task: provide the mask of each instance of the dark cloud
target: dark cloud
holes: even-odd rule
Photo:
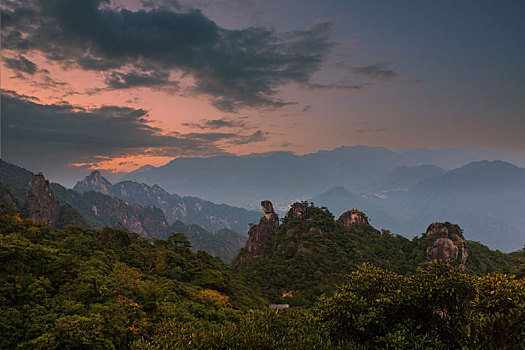
[[[20,56],[13,58],[7,57],[1,58],[5,63],[6,67],[18,73],[25,73],[30,75],[34,75],[37,71],[37,65],[22,55],[18,55]]]
[[[116,106],[105,106],[94,109],[89,109],[73,106],[66,102],[45,105],[25,99],[14,92],[2,91],[3,157],[18,164],[29,164],[33,167],[48,169],[66,173],[72,163],[91,164],[117,157],[140,155],[150,155],[175,157],[182,155],[213,155],[226,153],[220,145],[231,144],[245,144],[265,140],[268,134],[261,131],[246,135],[235,133],[195,133],[183,134],[176,132],[168,134],[149,124],[147,110]]]
[[[33,86],[47,89],[52,88],[54,89],[66,86],[69,83],[61,81],[58,81],[52,78],[47,74],[44,74],[41,79],[37,80],[30,81],[30,85]]]
[[[358,85],[336,84],[326,84],[314,83],[310,83],[306,86],[310,89],[331,90],[342,90],[348,92],[357,92],[363,89],[363,85]]]
[[[369,134],[374,133],[379,133],[387,131],[387,129],[385,128],[369,128],[365,129],[356,129],[354,132],[359,135]]]
[[[271,133],[260,131],[262,130],[259,130],[250,135],[244,136],[242,136],[232,140],[232,143],[239,145],[242,145],[252,143],[261,142],[267,140],[270,134]]]
[[[15,91],[11,90],[1,89],[1,92],[2,96],[8,96],[17,99],[27,100],[34,101],[39,101],[41,100],[37,97],[28,95],[20,94]]]
[[[386,64],[380,63],[382,64],[375,64],[349,68],[355,74],[373,78],[382,80],[386,81],[399,80],[399,74],[392,70],[387,68]]]
[[[246,122],[242,120],[236,120],[225,117],[217,119],[204,119],[199,122],[201,123],[184,123],[181,125],[203,129],[208,129],[231,128],[247,128]]]
[[[40,0],[36,1],[5,1],[2,6],[2,42],[5,49],[22,53],[31,50],[38,50],[50,60],[69,66],[78,66],[87,70],[105,71],[109,74],[106,82],[109,88],[166,84],[166,77],[173,71],[183,72],[195,81],[190,92],[209,95],[214,106],[224,111],[232,112],[244,107],[268,107],[277,108],[290,103],[277,98],[278,88],[291,83],[308,84],[313,73],[319,70],[326,56],[336,44],[329,37],[332,27],[332,22],[321,22],[306,30],[286,33],[278,33],[268,28],[252,27],[241,30],[227,30],[219,26],[197,10],[180,11],[177,6],[166,6],[137,11],[109,8],[109,1],[99,0]],[[148,72],[157,72],[155,76]]]
[[[175,91],[179,90],[178,82],[169,80],[170,76],[169,72],[139,72],[134,70],[127,72],[112,72],[107,75],[105,82],[110,89],[125,89],[135,87],[149,87],[167,89]]]
[[[388,68],[387,64],[384,63],[374,64],[362,66],[350,66],[346,68],[352,73],[360,76],[379,80],[383,81],[413,84],[422,82],[419,80],[413,81],[404,79],[400,77],[398,73]]]

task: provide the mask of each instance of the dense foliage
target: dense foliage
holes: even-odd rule
[[[140,338],[147,339],[171,322],[193,325],[228,320],[237,322],[248,308],[260,307],[267,304],[241,281],[235,278],[223,262],[203,252],[191,253],[184,235],[174,235],[169,239],[152,244],[134,234],[112,228],[97,230],[73,226],[60,230],[32,224],[30,220],[15,216],[3,215],[0,220],[0,348],[44,348],[48,349],[83,348],[121,348]]]
[[[512,262],[503,268],[521,275],[521,279],[499,273],[479,277],[447,264],[435,263],[427,270],[418,268],[423,238],[412,241],[367,227],[348,229],[335,222],[327,210],[310,206],[305,219],[286,218],[279,232],[279,245],[272,260],[256,259],[242,264],[242,276],[236,276],[228,265],[204,252],[191,253],[189,240],[181,233],[174,233],[167,239],[152,243],[132,233],[108,227],[98,230],[75,226],[60,229],[38,226],[17,214],[0,215],[0,348],[55,349],[249,349],[456,349],[519,349],[525,342],[525,281],[523,277],[525,250],[512,255]],[[271,297],[268,286],[279,287],[279,279],[285,279],[281,285],[293,286],[299,293],[285,300],[312,306],[308,308],[295,307],[277,312],[267,309],[268,302],[257,290],[265,291]],[[278,272],[280,267],[291,274],[272,276],[268,271]],[[359,258],[384,268],[358,264]],[[303,245],[294,252],[289,241]],[[248,276],[250,285],[243,281],[243,276]]]
[[[334,341],[351,340],[361,344],[380,348],[457,349],[519,349],[525,344],[525,280],[502,274],[490,274],[483,277],[475,277],[464,272],[461,268],[451,266],[446,263],[435,263],[428,270],[406,277],[365,264],[357,271],[351,274],[345,284],[340,287],[333,297],[321,297],[313,311],[319,325]]]
[[[273,302],[287,302],[293,305],[310,305],[323,293],[332,293],[338,284],[342,283],[347,273],[355,270],[364,262],[404,275],[410,275],[421,269],[426,259],[426,252],[428,241],[425,235],[410,240],[402,236],[393,234],[386,230],[379,231],[368,225],[348,227],[334,220],[334,216],[325,208],[321,208],[305,203],[306,207],[304,216],[298,217],[288,213],[278,231],[272,252],[265,258],[250,259],[243,251],[234,262],[237,269],[255,288],[262,288],[262,292]],[[466,264],[469,273],[480,275],[499,270],[510,263],[511,257],[498,251],[493,251],[476,242],[467,242],[468,250],[472,249]],[[456,225],[445,223],[450,230],[462,236],[461,229]]]

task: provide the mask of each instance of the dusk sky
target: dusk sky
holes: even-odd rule
[[[391,149],[454,147],[467,144],[500,150],[525,151],[525,1],[260,1],[78,0],[2,0],[2,158],[35,171],[52,167],[57,171],[103,169],[116,172],[130,171],[146,164],[161,165],[178,156],[207,156],[227,153],[240,154],[285,150],[300,154],[347,145],[383,146]]]

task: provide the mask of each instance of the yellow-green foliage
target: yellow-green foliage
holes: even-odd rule
[[[193,324],[238,320],[246,310],[268,304],[233,275],[227,265],[203,252],[192,253],[187,246],[163,241],[153,245],[134,234],[112,228],[94,230],[83,227],[71,227],[61,230],[33,225],[30,220],[14,216],[0,216],[0,348],[82,349],[99,349],[126,348],[134,340],[150,337],[167,322],[178,322]],[[173,239],[180,241],[179,235]]]
[[[519,344],[525,344],[525,280],[502,274],[491,274],[480,278],[465,273],[458,267],[454,267],[444,263],[433,264],[428,270],[411,276],[403,276],[365,264],[349,276],[347,282],[331,297],[321,297],[313,311],[319,327],[334,341],[350,339],[364,345],[387,348],[506,349],[518,349]]]
[[[267,309],[268,302],[251,289],[221,261],[202,252],[192,253],[181,235],[153,244],[131,233],[111,228],[96,230],[79,227],[71,227],[61,230],[34,225],[22,216],[0,216],[0,348],[45,349],[366,349],[374,348],[407,349],[518,349],[525,341],[525,280],[502,274],[492,274],[478,277],[446,264],[433,264],[430,269],[405,276],[365,263],[347,277],[334,295],[321,297],[312,309],[293,308],[276,312]]]

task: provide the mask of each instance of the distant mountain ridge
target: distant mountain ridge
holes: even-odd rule
[[[328,151],[320,151],[299,156],[288,152],[274,152],[244,156],[219,156],[207,158],[178,158],[160,167],[146,166],[124,175],[123,179],[149,184],[157,184],[169,192],[206,198],[217,203],[224,203],[251,209],[258,209],[253,203],[253,198],[272,198],[277,211],[286,212],[287,206],[295,201],[313,197],[335,186],[342,186],[352,192],[367,192],[395,169],[404,166],[410,167],[428,165],[448,170],[460,167],[468,163],[483,160],[506,160],[525,167],[525,152],[505,152],[470,146],[436,149],[414,149],[395,151],[382,147],[356,146],[345,146]]]
[[[172,223],[179,220],[189,224],[195,224],[201,226],[209,231],[215,231],[223,229],[229,229],[244,234],[248,231],[248,224],[255,222],[259,216],[257,212],[222,204],[217,204],[195,197],[183,197],[169,193],[157,185],[149,186],[145,184],[131,181],[123,181],[113,185],[97,171],[93,171],[75,185],[74,190],[80,193],[91,191],[97,192],[122,199],[129,203],[144,206],[153,205],[162,210],[168,222]]]
[[[525,245],[525,169],[500,161],[481,161],[471,163],[456,169],[434,175],[430,173],[428,177],[423,177],[403,191],[378,191],[365,195],[352,193],[343,188],[332,189],[312,198],[313,202],[329,207],[337,215],[350,206],[356,205],[367,211],[375,227],[386,228],[410,237],[423,232],[428,222],[447,221],[457,222],[463,228],[468,239],[480,241],[494,249],[509,251],[521,248]],[[411,168],[405,168],[400,171],[407,174]]]

